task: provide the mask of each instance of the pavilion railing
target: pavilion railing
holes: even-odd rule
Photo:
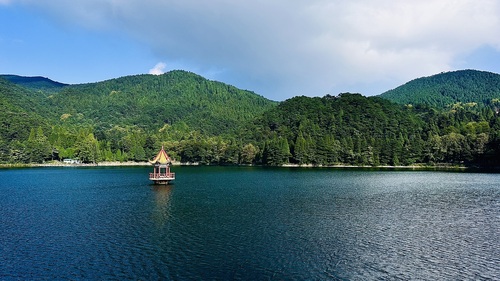
[[[175,178],[175,173],[150,173],[149,176],[150,179],[156,179],[171,178]]]

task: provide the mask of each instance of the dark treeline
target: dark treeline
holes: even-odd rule
[[[348,93],[320,98],[296,97],[277,104],[254,94],[221,83],[209,81],[190,73],[175,72],[159,77],[147,75],[121,78],[94,84],[61,87],[58,91],[46,91],[22,87],[0,79],[0,163],[37,163],[68,158],[75,158],[87,163],[107,161],[145,161],[151,159],[162,145],[176,161],[218,165],[250,164],[267,165],[279,165],[286,164],[394,166],[419,164],[430,165],[440,164],[498,166],[500,159],[500,122],[495,99],[481,103],[456,103],[438,109],[425,105],[401,105],[379,97],[368,97]]]
[[[443,163],[465,165],[498,165],[500,119],[494,107],[479,107],[456,104],[451,110],[440,111],[424,106],[405,106],[397,105],[378,97],[364,97],[358,94],[342,94],[336,97],[328,96],[320,98],[297,97],[284,102],[274,110],[268,112],[259,121],[257,132],[262,135],[263,151],[262,159],[265,164],[277,165],[287,163],[327,165],[342,164],[375,166],[384,165],[396,165],[433,164]]]
[[[445,112],[423,107],[404,107],[376,97],[367,98],[357,94],[343,94],[336,97],[328,96],[321,98],[297,97],[286,101],[233,134],[211,136],[192,129],[186,123],[166,124],[158,130],[147,131],[137,126],[117,126],[104,130],[86,126],[39,126],[31,128],[29,135],[8,143],[3,141],[0,157],[2,162],[41,162],[54,159],[77,158],[85,162],[118,161],[144,161],[150,159],[162,144],[174,159],[184,162],[196,162],[204,164],[249,164],[280,165],[288,163],[323,165],[347,164],[376,166],[383,165],[403,165],[444,163],[470,165],[498,165],[500,137],[500,119],[492,108],[481,108],[458,107]]]

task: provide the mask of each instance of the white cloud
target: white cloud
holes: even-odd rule
[[[17,0],[36,6],[65,21],[91,28],[120,31],[141,41],[149,46],[158,57],[166,58],[168,63],[181,61],[203,74],[210,71],[223,69],[213,78],[255,91],[271,98],[280,99],[300,94],[319,95],[350,90],[374,95],[419,76],[428,75],[452,69],[455,58],[487,45],[500,50],[500,0],[434,0],[403,0],[399,1],[383,0],[318,0],[302,1],[278,0],[236,1],[218,0],[206,1],[184,0],[79,0],[71,1],[55,0],[47,1]],[[355,85],[364,85],[358,91]]]
[[[161,75],[161,74],[165,73],[166,64],[162,62],[158,62],[153,68],[149,70],[149,74],[157,75]]]

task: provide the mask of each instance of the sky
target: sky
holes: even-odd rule
[[[14,74],[26,76],[44,76],[56,81],[72,84],[94,82],[135,74],[159,74],[177,69],[187,70],[208,78],[249,90],[272,100],[281,101],[298,95],[313,96],[335,95],[345,92],[361,93],[366,96],[377,95],[417,78],[452,70],[475,69],[500,73],[500,1],[495,0],[281,0],[90,0],[0,0],[0,74]]]

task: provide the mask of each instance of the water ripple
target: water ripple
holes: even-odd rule
[[[180,168],[174,186],[159,187],[148,185],[146,169],[40,169],[0,171],[0,207],[0,247],[0,279],[47,280],[61,279],[80,280],[98,279],[127,280],[467,280],[497,280],[500,275],[500,174],[482,174],[426,172],[382,172],[294,169],[228,168],[214,167]]]

